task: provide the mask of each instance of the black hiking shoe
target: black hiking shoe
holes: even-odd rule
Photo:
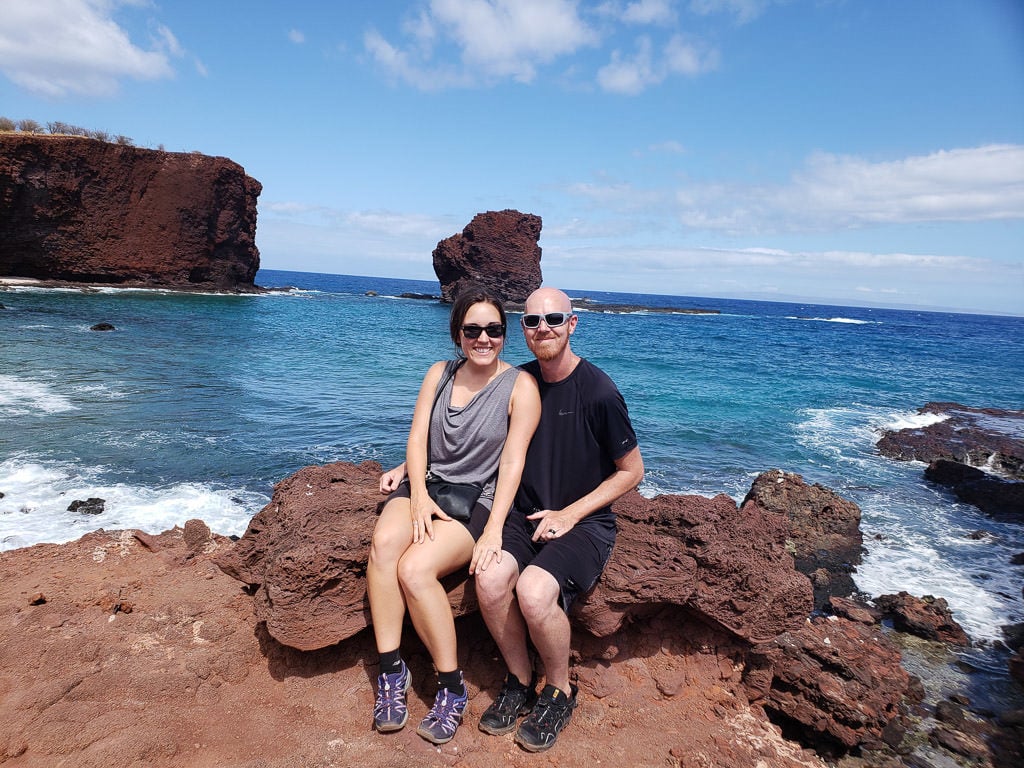
[[[577,704],[578,687],[571,684],[571,695],[567,695],[559,689],[548,684],[544,687],[531,713],[520,725],[514,740],[527,751],[537,752],[546,750],[553,746],[559,733],[568,722]]]
[[[502,735],[515,729],[518,717],[529,713],[537,701],[536,683],[537,679],[535,671],[528,686],[523,686],[512,673],[508,673],[502,687],[494,701],[483,714],[479,722],[479,729],[491,735]]]

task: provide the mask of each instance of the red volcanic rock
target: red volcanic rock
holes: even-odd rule
[[[799,474],[788,473],[775,469],[759,474],[744,500],[743,505],[755,504],[762,509],[781,515],[787,520],[787,546],[793,554],[797,569],[812,579],[816,607],[820,608],[826,605],[830,596],[846,597],[854,592],[855,586],[850,575],[861,560],[863,541],[860,529],[861,511],[858,506],[819,484],[807,485]]]
[[[792,557],[785,550],[786,527],[781,519],[752,506],[740,510],[726,494],[714,497],[663,495],[648,500],[634,490],[613,504],[618,520],[619,535],[611,559],[595,590],[581,601],[573,617],[590,632],[601,637],[636,615],[642,616],[651,604],[673,604],[682,606],[700,620],[720,628],[739,639],[760,643],[799,625],[814,607],[808,583],[793,567]]]
[[[437,748],[407,729],[384,737],[371,729],[376,654],[363,611],[366,548],[382,495],[377,492],[378,464],[337,464],[303,469],[278,485],[272,503],[254,517],[245,536],[234,543],[195,520],[158,536],[135,531],[95,532],[67,545],[39,545],[0,554],[0,762],[31,768],[61,764],[98,768],[235,765],[241,768],[346,765],[376,768],[400,764],[493,768],[536,765],[537,758],[514,747],[511,738],[483,735],[474,724],[499,689],[505,668],[478,613],[458,618],[459,652],[470,698],[466,721],[451,743]],[[572,668],[581,693],[581,706],[546,760],[564,766],[680,764],[737,768],[820,768],[821,760],[782,736],[782,731],[825,750],[896,742],[901,726],[897,710],[902,677],[891,648],[846,622],[806,623],[810,589],[784,549],[785,519],[749,504],[741,511],[727,498],[661,496],[650,501],[630,493],[617,508],[624,531],[602,584],[574,619],[580,631],[574,633]],[[434,697],[434,675],[429,655],[409,628],[402,651],[411,668],[410,723],[425,715]],[[303,652],[278,643],[269,628],[313,644],[321,634],[333,634],[333,645]],[[470,611],[471,591],[460,585],[450,591],[459,613]]]
[[[514,746],[511,735],[496,737],[479,732],[476,721],[498,692],[504,671],[491,637],[477,616],[459,620],[460,655],[470,700],[465,721],[452,742],[436,748],[415,734],[415,725],[434,701],[434,673],[428,656],[410,628],[402,650],[412,672],[409,726],[396,734],[380,735],[371,728],[377,658],[368,632],[321,651],[301,652],[276,643],[253,614],[251,598],[211,560],[233,544],[222,536],[204,537],[204,525],[192,520],[184,527],[156,535],[130,531],[96,532],[64,545],[45,544],[0,553],[0,764],[27,768],[232,767],[239,768],[326,768],[330,766],[450,768],[505,768],[684,765],[723,768],[821,768],[821,761],[784,737],[759,706],[748,703],[739,648],[719,632],[686,618],[681,609],[665,605],[645,620],[604,639],[583,636],[583,659],[576,660],[581,705],[550,753],[541,759]]]
[[[895,595],[882,595],[874,599],[874,604],[884,615],[892,618],[894,628],[899,631],[909,633],[928,640],[944,642],[962,646],[970,645],[969,638],[963,629],[954,619],[945,599],[927,595],[919,599],[902,591]]]
[[[230,290],[252,290],[260,258],[255,244],[256,204],[262,185],[247,175],[242,167],[226,158],[134,148],[88,138],[4,133],[0,135],[0,261],[0,275],[75,282]]]
[[[253,588],[257,619],[266,622],[268,633],[281,643],[304,651],[330,646],[359,632],[370,624],[365,592],[366,562],[373,528],[385,497],[379,492],[378,483],[382,468],[372,461],[357,466],[345,463],[306,467],[276,485],[271,502],[252,518],[246,531],[235,546],[222,552],[216,561],[225,572]],[[457,611],[464,600],[461,586],[450,597]]]
[[[648,614],[653,606],[672,605],[683,607],[698,620],[720,628],[739,639],[760,642],[800,625],[813,608],[809,583],[794,568],[784,546],[786,529],[781,517],[765,514],[750,504],[741,511],[729,497],[661,496],[648,500],[633,491],[615,503],[621,530],[611,560],[598,586],[573,608],[575,625],[596,636],[609,636],[632,618]],[[266,622],[269,633],[281,643],[307,651],[332,645],[368,626],[369,617],[365,594],[365,562],[382,495],[378,492],[379,464],[368,462],[356,467],[345,462],[305,468],[277,485],[271,502],[254,517],[238,544],[219,555],[218,562],[227,573],[253,587],[257,617]],[[464,574],[454,574],[449,587],[449,600],[457,617],[478,610],[474,590]]]
[[[813,747],[821,753],[842,753],[856,746],[878,748],[884,743],[894,747],[901,741],[903,733],[901,702],[909,690],[909,674],[900,666],[901,652],[878,628],[838,618],[819,618],[808,621],[800,630],[782,634],[771,642],[752,648],[745,677],[752,697],[784,721],[797,725]]]
[[[525,302],[527,296],[541,285],[541,249],[538,244],[542,226],[541,217],[512,210],[478,213],[462,232],[439,242],[432,254],[434,269],[440,283],[443,301],[451,303],[464,285],[476,284],[490,289],[504,301],[517,304]]]

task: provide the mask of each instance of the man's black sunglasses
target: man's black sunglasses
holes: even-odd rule
[[[558,312],[543,314],[524,314],[521,318],[521,322],[524,327],[530,329],[534,329],[538,328],[542,319],[549,328],[559,327],[565,324],[573,315],[572,313]]]
[[[472,325],[463,325],[461,329],[464,336],[468,339],[477,339],[485,331],[487,336],[493,339],[502,338],[506,332],[506,328],[503,324],[497,323],[491,323],[486,326]]]

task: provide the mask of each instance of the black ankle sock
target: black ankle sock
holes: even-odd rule
[[[398,649],[380,654],[380,664],[381,674],[394,674],[401,670],[402,661],[400,652]]]
[[[450,672],[441,672],[437,673],[438,689],[445,688],[459,696],[465,695],[466,691],[460,668]]]
[[[510,672],[507,673],[506,683],[511,687],[522,689],[526,689],[528,686],[519,680],[517,676]]]
[[[515,675],[509,671],[507,674],[506,682],[511,685],[518,687],[518,688],[530,690],[531,689],[535,690],[537,685],[537,675],[534,669],[528,682],[524,683]]]

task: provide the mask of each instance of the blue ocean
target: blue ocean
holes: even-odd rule
[[[261,270],[258,285],[291,289],[259,295],[217,295],[110,289],[87,291],[14,287],[0,296],[0,549],[71,540],[95,528],[161,531],[198,516],[221,534],[242,534],[250,517],[269,500],[273,484],[307,464],[374,459],[387,467],[401,461],[414,400],[423,373],[433,361],[452,356],[447,307],[436,301],[399,297],[404,293],[439,293],[436,282]],[[1020,566],[1010,566],[1010,556],[1024,551],[1024,528],[992,520],[922,479],[923,465],[886,459],[873,448],[883,430],[928,423],[916,410],[930,400],[1015,409],[1024,407],[1024,318],[569,290],[570,295],[601,303],[716,310],[720,314],[582,312],[573,348],[612,375],[627,400],[648,469],[641,493],[727,494],[740,502],[758,473],[777,467],[832,488],[861,507],[867,554],[855,577],[859,589],[870,596],[902,590],[945,597],[962,625],[981,647],[998,646],[1003,624],[1024,621]],[[67,511],[71,500],[105,498],[107,507],[99,516]],[[511,333],[504,355],[511,363],[530,359],[520,332]],[[115,325],[113,333],[89,330],[98,321]]]

